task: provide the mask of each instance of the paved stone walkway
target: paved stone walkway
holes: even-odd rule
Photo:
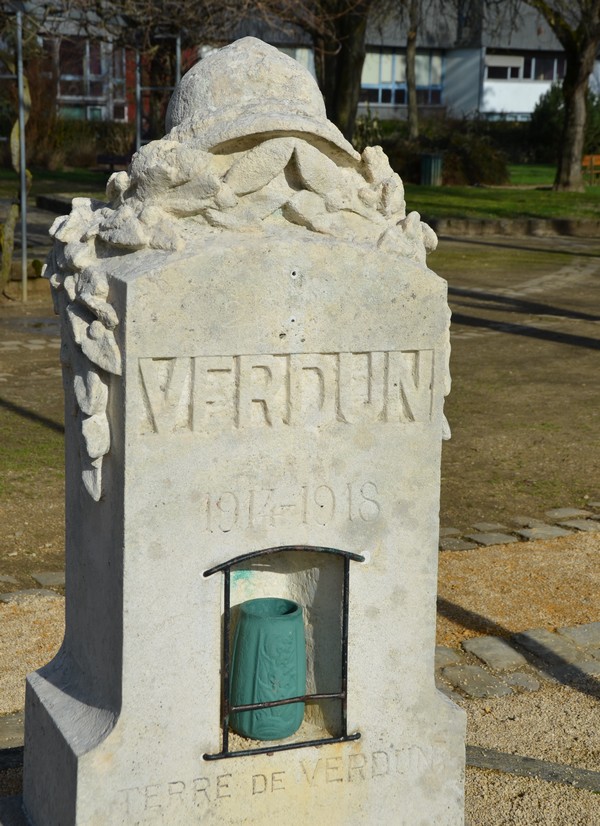
[[[584,682],[589,692],[600,696],[600,621],[587,624],[560,628],[553,632],[543,628],[533,629],[513,635],[507,639],[491,636],[484,636],[463,640],[460,649],[436,646],[436,682],[439,689],[453,699],[464,697],[477,699],[507,696],[515,693],[536,691],[549,681],[567,684]]]
[[[600,532],[600,501],[588,501],[585,508],[562,507],[546,511],[544,520],[524,515],[515,515],[507,524],[479,522],[464,530],[451,527],[441,527],[440,532],[440,551],[466,551],[481,546],[487,546],[541,539],[548,539],[586,531]]]

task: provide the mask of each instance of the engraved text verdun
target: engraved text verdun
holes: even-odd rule
[[[294,426],[322,426],[336,422],[351,424],[366,422],[397,423],[425,422],[431,419],[433,375],[433,350],[427,350],[270,355],[199,356],[167,358],[143,358],[138,361],[145,411],[142,432],[165,434],[188,430],[200,433],[213,432],[228,426],[236,428],[274,428]]]

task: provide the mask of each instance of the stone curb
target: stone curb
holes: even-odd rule
[[[545,237],[562,236],[588,238],[598,237],[600,233],[600,220],[588,219],[577,220],[571,219],[531,219],[525,218],[503,219],[441,218],[422,216],[422,220],[431,226],[438,235],[456,237],[505,236],[524,236]]]

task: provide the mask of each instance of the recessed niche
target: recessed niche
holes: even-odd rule
[[[335,549],[304,546],[287,546],[267,549],[238,557],[205,572],[204,577],[223,572],[224,586],[222,634],[222,752],[212,755],[204,755],[206,759],[287,749],[327,742],[337,742],[359,738],[359,733],[348,735],[346,726],[348,626],[350,587],[350,561],[363,561],[361,556]],[[299,729],[291,737],[275,741],[253,740],[235,733],[229,725],[229,705],[232,647],[241,604],[249,600],[274,596],[293,601],[302,607],[306,642],[306,688],[304,717]]]

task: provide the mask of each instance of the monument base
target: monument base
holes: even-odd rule
[[[395,741],[387,731],[365,732],[360,740],[275,753],[206,761],[187,738],[174,736],[170,748],[150,726],[125,739],[118,724],[93,746],[83,736],[95,716],[97,735],[106,721],[106,713],[88,707],[34,674],[28,685],[27,714],[37,731],[36,749],[28,749],[25,782],[26,813],[32,826],[131,826],[170,826],[175,823],[234,826],[282,821],[289,826],[308,826],[321,816],[332,826],[364,826],[365,822],[388,826],[462,826],[463,810],[465,714],[437,691],[420,701],[401,736]],[[60,794],[48,794],[49,789],[61,789]],[[147,763],[155,767],[149,777]],[[14,826],[27,823],[16,818]]]

